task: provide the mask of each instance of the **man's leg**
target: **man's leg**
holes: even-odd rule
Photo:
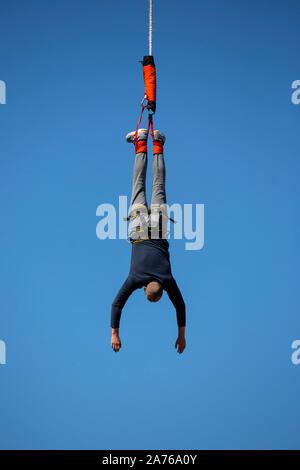
[[[152,167],[153,171],[152,180],[152,188],[151,203],[150,207],[151,211],[151,238],[167,238],[167,226],[168,222],[166,204],[166,192],[165,188],[166,172],[163,151],[163,146],[166,138],[164,134],[163,134],[158,131],[154,131],[154,138],[153,162]]]
[[[129,212],[130,220],[129,229],[131,240],[139,240],[148,238],[148,210],[146,198],[146,183],[147,161],[147,130],[142,129],[138,131],[138,141],[137,145],[133,172],[132,193]],[[127,135],[127,142],[134,142],[134,132]]]

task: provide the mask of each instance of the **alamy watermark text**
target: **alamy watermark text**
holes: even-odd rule
[[[6,363],[6,345],[4,341],[2,340],[0,340],[0,365],[5,365]]]
[[[0,104],[6,104],[6,83],[2,80],[0,80]]]
[[[183,204],[175,203],[170,206],[166,205],[166,213],[170,218],[170,214],[175,221],[175,223],[168,221],[168,238],[181,239],[186,239],[185,250],[201,250],[204,245],[204,204]],[[96,216],[101,218],[96,227],[96,235],[100,240],[111,239],[128,239],[128,224],[126,220],[128,213],[128,203],[127,196],[119,196],[119,204],[117,210],[113,204],[105,203],[98,205],[96,212]]]

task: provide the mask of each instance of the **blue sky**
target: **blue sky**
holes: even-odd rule
[[[291,363],[291,343],[299,337],[299,137],[300,107],[291,103],[291,83],[300,78],[299,53],[299,4],[290,0],[156,2],[153,49],[158,73],[158,103],[155,126],[166,133],[167,190],[169,203],[205,203],[205,245],[201,251],[185,251],[184,240],[171,241],[172,270],[185,298],[187,309],[187,349],[181,357],[174,350],[177,331],[175,313],[167,298],[155,305],[146,303],[141,290],[128,301],[121,323],[122,352],[115,354],[110,350],[110,305],[129,268],[130,246],[123,240],[100,241],[96,236],[96,207],[102,203],[117,204],[119,195],[130,195],[133,150],[124,140],[125,134],[136,126],[143,89],[142,70],[138,62],[147,51],[147,1],[105,2],[98,0],[11,1],[1,4],[0,77],[7,84],[7,105],[0,105],[0,156],[1,264],[0,337],[7,345],[7,365],[0,365],[0,448],[5,449],[255,449],[299,448],[299,367]]]

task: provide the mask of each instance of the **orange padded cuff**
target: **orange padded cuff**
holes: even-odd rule
[[[147,153],[147,141],[143,140],[139,141],[138,140],[135,144],[135,153]]]
[[[149,102],[150,101],[156,102],[156,75],[155,66],[153,65],[147,65],[143,67],[144,80],[145,86],[145,93]]]
[[[153,152],[154,156],[156,154],[162,154],[163,152],[163,143],[159,141],[153,141]]]

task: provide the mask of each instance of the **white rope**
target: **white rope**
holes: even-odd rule
[[[153,23],[153,0],[150,0],[149,18],[149,56],[152,56],[152,41]]]

